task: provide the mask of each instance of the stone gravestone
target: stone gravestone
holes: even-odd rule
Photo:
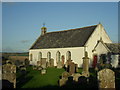
[[[10,81],[12,83],[13,83],[15,89],[16,87],[16,65],[9,64],[11,63],[7,61],[7,63],[6,64],[2,66],[2,79]]]
[[[102,88],[115,88],[115,74],[112,70],[108,69],[104,69],[98,72],[98,78],[99,86],[100,90]]]
[[[30,63],[28,59],[25,59],[24,63],[26,67],[29,66],[29,62]]]
[[[73,62],[69,65],[69,71],[70,75],[74,74],[75,72],[75,68],[76,70],[75,65]]]
[[[59,81],[59,86],[61,86],[65,85],[68,79],[68,77],[71,75],[69,73],[65,71],[65,72],[62,73],[62,77]]]
[[[60,61],[59,60],[57,64],[57,68],[59,68],[59,69],[63,67],[62,64],[62,62]]]
[[[42,58],[41,61],[41,66],[42,68],[46,68],[47,66],[46,58]]]
[[[50,59],[49,64],[50,62],[50,67],[54,67],[54,59]]]
[[[37,66],[41,66],[41,61],[37,61]]]
[[[73,76],[73,80],[77,82],[78,82],[79,77],[83,75],[80,75],[82,74],[76,73],[71,76]]]
[[[78,72],[78,64],[75,64],[75,72]]]
[[[61,58],[62,60],[62,64],[64,67],[65,58],[63,54]]]
[[[89,60],[87,51],[85,51],[85,57],[83,57],[83,70],[82,75],[86,77],[89,77]]]
[[[42,69],[41,72],[41,74],[46,74],[46,69]]]

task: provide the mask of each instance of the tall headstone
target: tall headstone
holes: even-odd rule
[[[50,62],[50,67],[54,67],[54,59],[50,59],[49,64]]]
[[[64,55],[62,55],[61,60],[62,58],[62,63],[64,66],[65,59]]]
[[[2,66],[2,79],[10,81],[12,83],[13,83],[15,89],[16,87],[16,65],[12,65],[8,60],[6,64]]]
[[[83,73],[82,71],[83,76],[88,77],[89,77],[89,60],[87,51],[85,51],[85,57],[83,57]]]
[[[46,58],[42,58],[41,61],[41,66],[42,68],[46,68],[47,66]]]
[[[115,88],[115,75],[114,71],[113,71],[109,69],[104,69],[98,72],[98,77],[99,87],[100,89],[105,88]]]
[[[57,64],[57,68],[59,68],[59,69],[63,67],[62,64],[62,62],[60,61],[59,60]]]
[[[74,74],[75,72],[75,68],[76,70],[75,65],[73,62],[69,65],[69,71],[70,75]]]

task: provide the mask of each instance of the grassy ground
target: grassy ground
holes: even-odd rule
[[[58,81],[62,73],[62,72],[66,71],[62,68],[63,69],[51,68],[47,68],[47,73],[45,75],[41,75],[40,73],[41,72],[37,70],[33,70],[32,67],[28,67],[27,70],[27,72],[25,73],[23,72],[22,76],[20,71],[19,73],[18,71],[17,76],[17,87],[20,88],[38,88],[48,86],[58,86]]]
[[[24,72],[17,71],[17,88],[40,88],[44,87],[42,88],[47,87],[58,87],[59,85],[58,86],[58,82],[60,78],[60,77],[65,70],[62,68],[63,69],[51,68],[47,68],[47,73],[45,75],[41,75],[40,71],[36,70],[33,70],[31,66],[29,66],[28,68],[27,66],[27,70],[28,71]],[[93,68],[91,68],[89,69],[90,75],[89,80],[89,84],[85,84],[87,85],[84,87],[91,88],[96,88],[98,87],[97,78],[97,74]],[[120,82],[120,71],[118,70],[114,70],[116,74],[116,87],[117,89],[120,88],[119,86]],[[82,68],[79,68],[78,70],[78,74],[79,72],[81,75],[82,71]]]
[[[17,71],[17,88],[34,88],[49,87],[58,87],[59,85],[58,86],[58,82],[60,78],[60,77],[65,70],[63,69],[65,68],[59,69],[52,67],[54,68],[47,68],[47,73],[44,75],[43,75],[39,72],[41,71],[35,70],[34,71],[30,65],[28,68],[27,66],[27,70],[28,71],[24,72]],[[91,71],[90,75],[94,78],[96,76],[92,69],[90,69],[90,73]],[[80,73],[82,73],[82,68],[80,68],[78,69],[78,73],[82,74]]]

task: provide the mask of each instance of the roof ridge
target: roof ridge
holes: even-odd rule
[[[48,32],[45,34],[49,33],[53,33],[62,32],[68,31],[81,29],[91,27],[96,26],[98,25],[93,25],[91,26],[87,26],[79,28],[71,29],[59,31]]]

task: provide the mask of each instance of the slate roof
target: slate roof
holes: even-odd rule
[[[120,43],[105,43],[105,44],[112,53],[120,53]]]
[[[38,37],[38,38],[35,43],[34,43],[30,49],[40,49],[55,48],[59,48],[74,47],[80,47],[84,46],[86,42],[89,38],[90,36],[97,26],[98,25],[94,25],[92,26],[91,26],[80,28],[73,29],[61,31],[52,32],[48,32],[46,33],[42,36]]]

